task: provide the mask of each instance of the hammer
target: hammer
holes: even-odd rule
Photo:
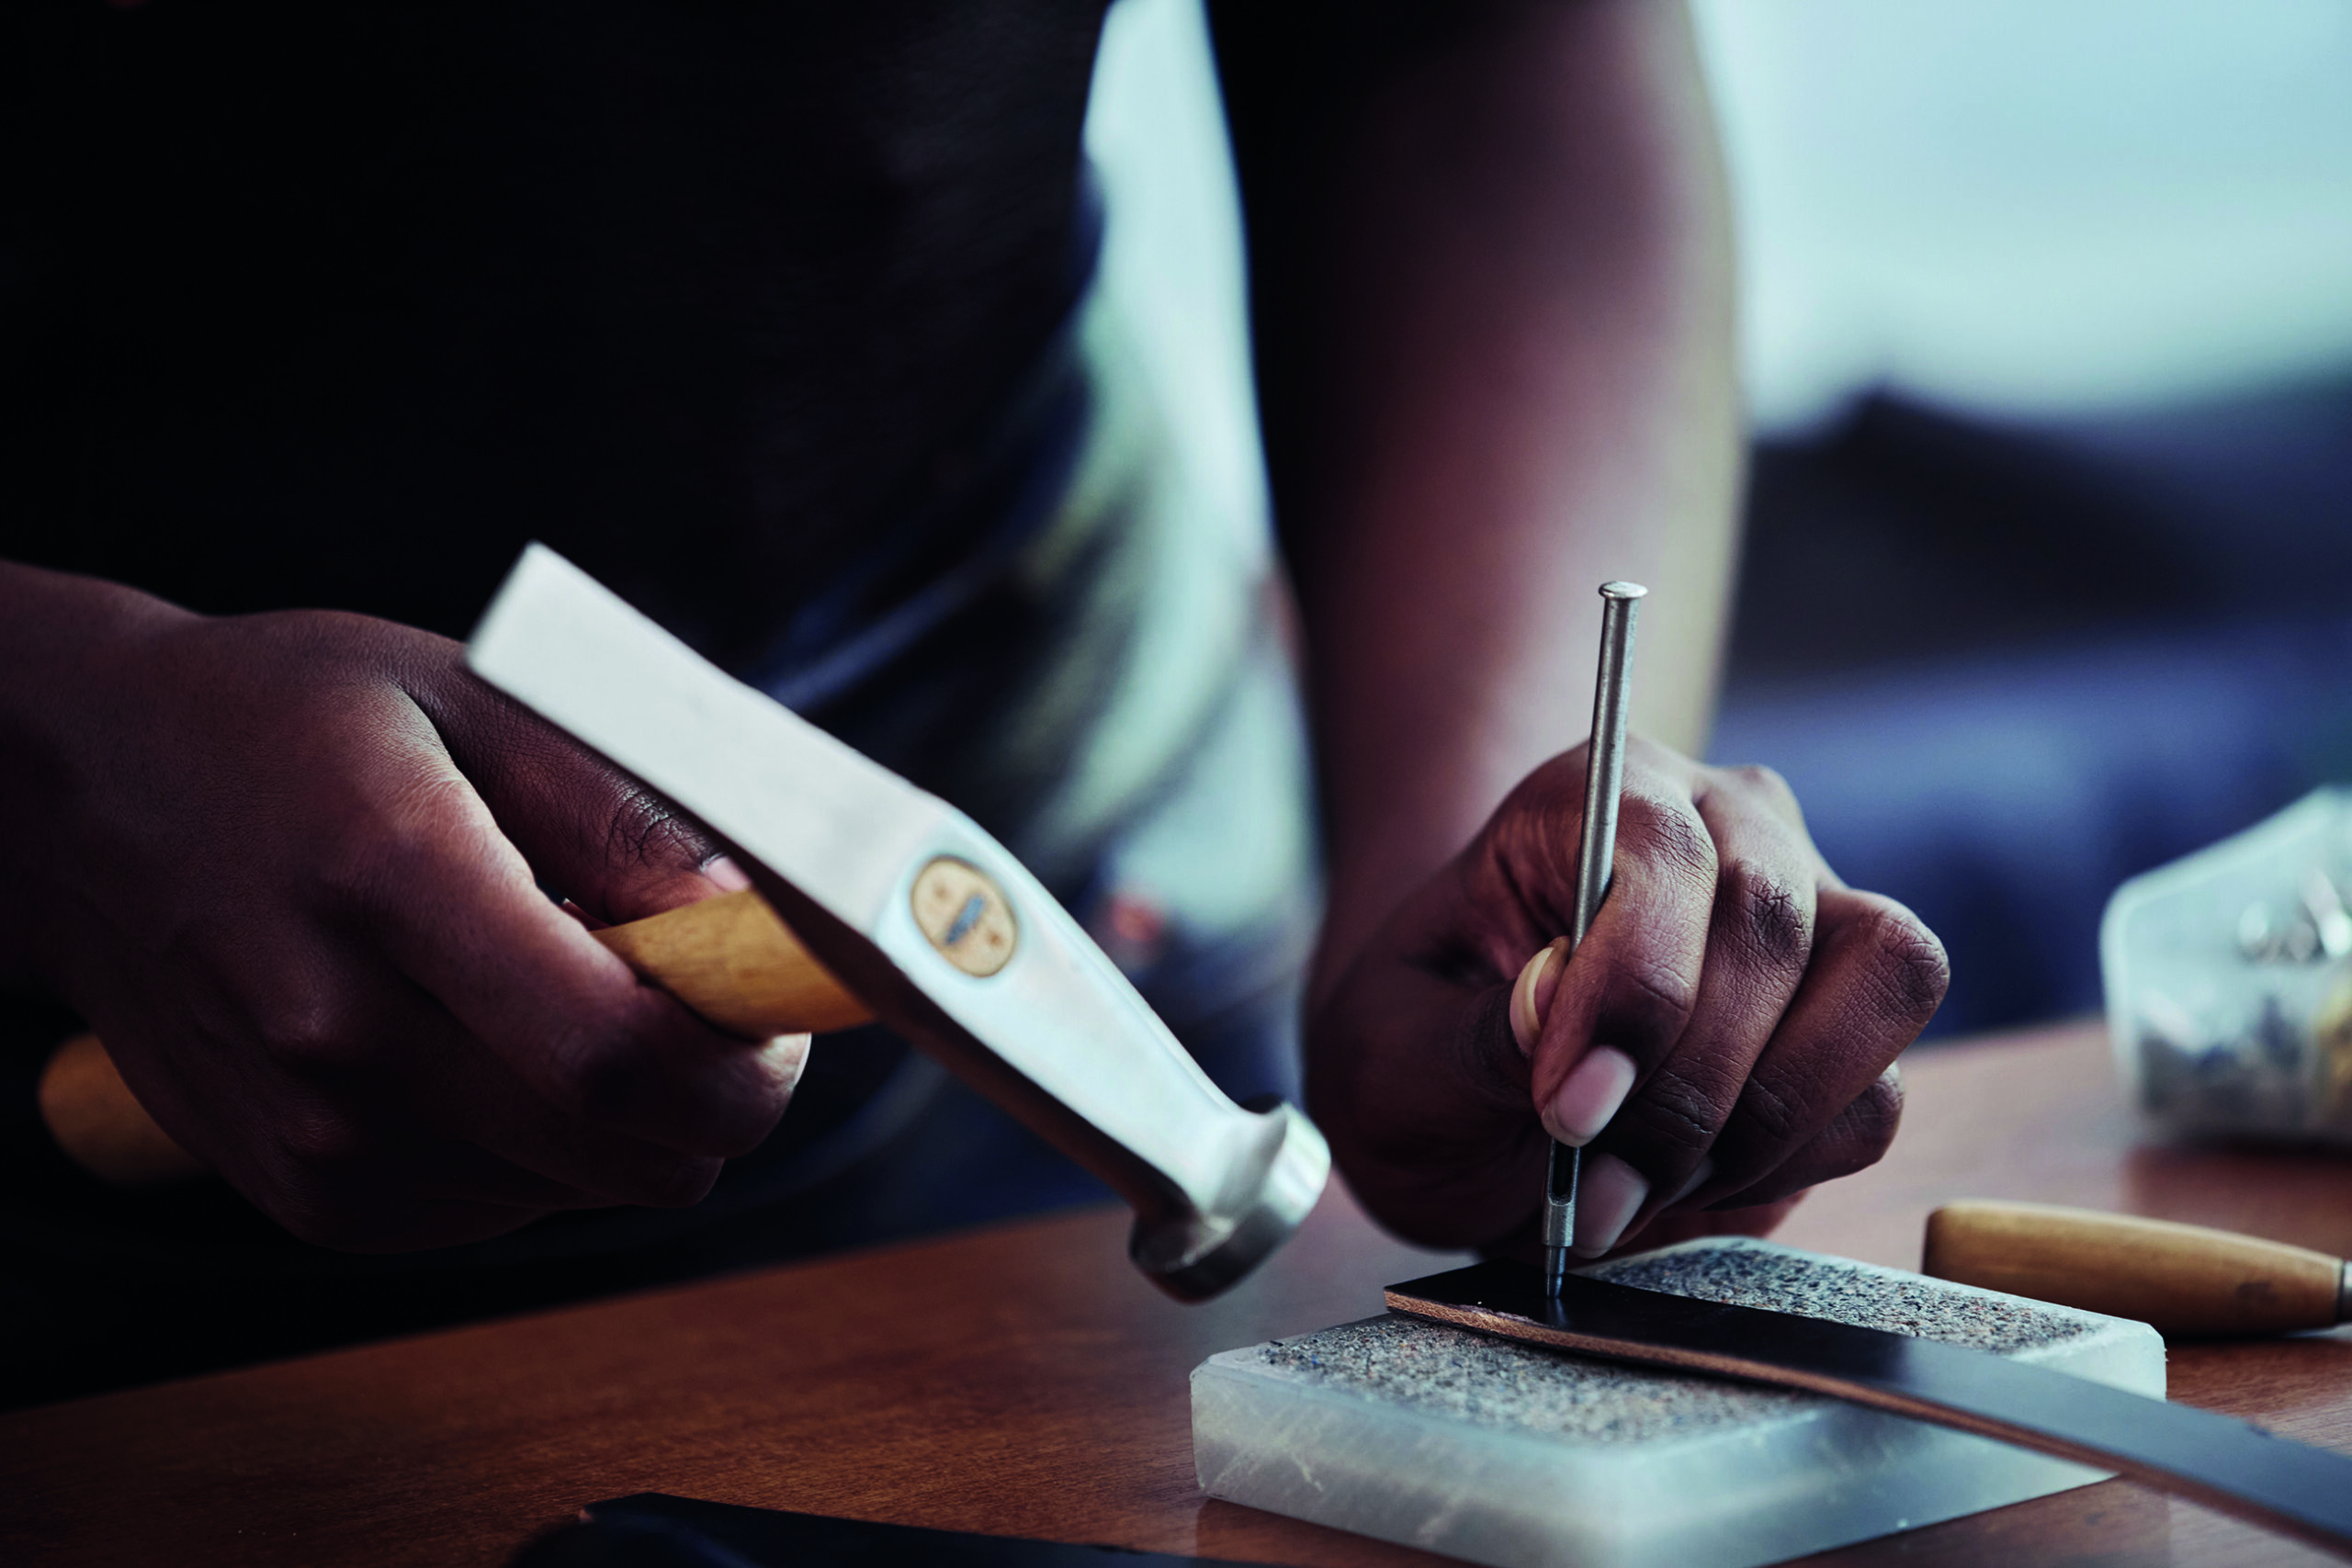
[[[1329,1172],[1328,1145],[1303,1113],[1281,1101],[1243,1109],[1216,1088],[1098,947],[1012,855],[968,818],[717,669],[546,547],[528,547],[468,645],[472,671],[695,817],[749,874],[753,889],[594,933],[641,974],[719,1026],[748,1037],[837,1029],[878,1017],[1113,1187],[1136,1211],[1128,1254],[1141,1273],[1178,1300],[1204,1300],[1240,1279],[1284,1240],[1315,1204]],[[158,1155],[172,1145],[131,1098],[96,1043],[85,1036],[59,1054],[43,1083],[44,1111],[62,1147]]]

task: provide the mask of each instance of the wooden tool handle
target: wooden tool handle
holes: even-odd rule
[[[86,1172],[113,1186],[137,1190],[167,1186],[204,1174],[205,1167],[179,1146],[150,1116],[132,1093],[96,1035],[85,1033],[69,1038],[53,1052],[40,1079],[38,1093],[41,1118],[58,1146]]]
[[[2330,1326],[2341,1319],[2346,1277],[2343,1261],[2318,1252],[2218,1230],[2146,1218],[2012,1201],[1964,1201],[1938,1209],[1928,1220],[1922,1271],[1936,1277],[2144,1322],[2171,1336],[2233,1336],[2270,1334]]]
[[[823,968],[757,893],[747,890],[699,902],[644,919],[592,933],[645,979],[662,987],[710,1022],[750,1039],[842,1030],[872,1021],[873,1013]],[[112,1185],[136,1189],[167,1185],[202,1173],[203,1166],[177,1145],[140,1104],[96,1036],[71,1038],[54,1053],[40,1082],[41,1117],[62,1150],[85,1171]]]
[[[692,904],[648,919],[599,930],[593,934],[641,976],[669,991],[708,1021],[748,1039],[766,1039],[779,1034],[830,1032],[870,1022],[876,1015],[823,967],[756,891],[744,890]]]

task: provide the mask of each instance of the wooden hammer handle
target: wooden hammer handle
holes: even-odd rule
[[[751,1040],[784,1034],[830,1032],[870,1022],[876,1015],[820,964],[757,892],[746,890],[697,902],[644,919],[598,930],[592,934],[643,978],[665,989],[711,1023]]]
[[[870,1021],[874,1013],[820,965],[757,893],[746,889],[592,933],[643,978],[666,989],[711,1023],[748,1039],[837,1031]],[[85,1171],[113,1185],[139,1189],[169,1184],[202,1173],[203,1166],[179,1147],[141,1105],[96,1036],[85,1034],[68,1041],[54,1053],[40,1081],[42,1120],[62,1151]]]
[[[2015,1201],[1964,1201],[1938,1209],[1928,1220],[1922,1271],[1936,1277],[2144,1322],[2171,1336],[2240,1336],[2280,1333],[2331,1326],[2345,1316],[2347,1277],[2344,1261],[2319,1252],[2219,1230],[2158,1220]]]

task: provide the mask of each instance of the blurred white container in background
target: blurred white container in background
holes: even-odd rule
[[[2168,1126],[2195,1133],[2352,1143],[2352,917],[2345,899],[2352,886],[2352,788],[2323,788],[2252,829],[2124,884],[2110,899],[2101,928],[2101,960],[2110,1033],[2121,1073],[2142,1109]]]

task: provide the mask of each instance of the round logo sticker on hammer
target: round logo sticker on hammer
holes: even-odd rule
[[[944,856],[931,861],[917,876],[910,897],[915,921],[933,945],[957,968],[978,978],[994,975],[1012,958],[1019,935],[1010,905],[993,881],[969,863]]]

